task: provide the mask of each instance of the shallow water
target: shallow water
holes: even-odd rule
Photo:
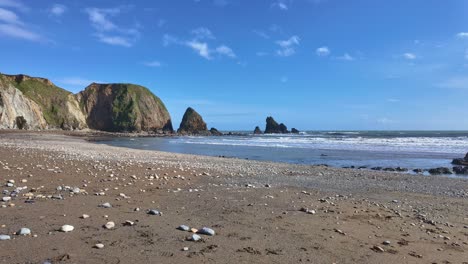
[[[198,137],[194,136],[184,137],[144,138],[115,138],[98,142],[112,145],[140,149],[204,155],[234,157],[248,159],[304,164],[325,164],[337,167],[351,166],[384,167],[403,167],[411,169],[420,168],[425,169],[437,167],[451,167],[450,161],[454,158],[463,157],[468,150],[468,131],[328,131],[311,131],[297,135],[256,135],[209,137]]]

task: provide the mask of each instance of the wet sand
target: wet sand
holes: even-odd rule
[[[10,235],[12,240],[0,241],[0,263],[133,263],[380,263],[468,263],[468,180],[461,179],[330,168],[319,166],[306,166],[187,155],[120,148],[90,143],[81,138],[51,133],[1,133],[0,138],[0,184],[10,192],[19,187],[26,187],[8,202],[0,202],[0,235]],[[175,230],[180,224],[199,229],[205,226],[217,231],[215,236],[200,235],[203,240],[195,242],[185,240],[193,233]],[[30,228],[33,234],[26,236],[14,235],[22,227]],[[74,226],[74,231],[67,233],[57,231],[65,224]],[[115,229],[107,230],[102,226],[110,221],[115,222]],[[156,208],[163,216],[150,215],[145,211]],[[72,193],[65,187],[80,188],[79,193]],[[105,202],[112,204],[111,208],[98,207]],[[101,242],[105,247],[99,250],[93,246]],[[127,221],[135,222],[133,226],[123,225]],[[80,218],[84,214],[90,215],[87,219]],[[12,182],[12,188],[5,185]]]

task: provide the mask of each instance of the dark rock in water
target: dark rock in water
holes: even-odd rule
[[[186,111],[182,119],[180,126],[178,130],[178,133],[183,134],[209,134],[208,129],[207,131],[207,126],[203,119],[193,108],[189,107]]]
[[[437,168],[429,169],[429,173],[432,175],[450,174],[454,174],[453,173],[449,168],[444,167],[441,167]]]
[[[389,167],[387,168],[382,169],[385,171],[394,172],[397,170],[394,168]]]
[[[301,132],[295,128],[292,128],[291,131],[291,133],[298,134]]]
[[[320,156],[323,157],[329,156],[325,154],[321,154]]]
[[[371,170],[379,171],[383,169],[382,167],[372,167]]]
[[[210,131],[210,133],[214,136],[221,136],[224,134],[222,133],[215,128],[211,128]]]
[[[409,170],[406,168],[400,167],[395,168],[395,170],[399,172],[405,172]]]
[[[416,173],[422,173],[425,171],[422,169],[413,169],[413,172]]]
[[[455,165],[468,166],[468,161],[466,160],[466,156],[465,159],[461,158],[453,159],[452,164]]]
[[[454,167],[453,168],[453,172],[456,174],[464,175],[468,175],[468,167],[458,166]]]
[[[359,166],[358,169],[366,169],[368,167],[366,166]]]
[[[287,129],[286,125],[282,124],[284,123],[279,124],[271,117],[267,117],[266,121],[266,125],[265,134],[279,134],[279,133],[283,134],[290,133]]]
[[[257,125],[254,130],[253,134],[258,134],[256,135],[261,134],[263,133],[259,127]]]

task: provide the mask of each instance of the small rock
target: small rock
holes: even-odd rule
[[[124,222],[124,226],[134,226],[135,224],[133,221],[127,220]]]
[[[385,252],[385,251],[382,247],[378,246],[373,246],[372,250],[376,251],[377,252]]]
[[[388,240],[385,241],[384,240],[382,244],[385,245],[389,245],[392,243]]]
[[[186,251],[190,250],[189,249],[188,247],[185,247],[181,250]]]
[[[213,229],[205,227],[201,228],[203,229],[198,230],[198,232],[196,233],[210,236],[214,236],[215,235],[215,231]]]
[[[108,203],[104,203],[99,206],[99,207],[106,208],[110,208],[113,206],[111,204],[107,202]]]
[[[84,213],[81,217],[82,219],[86,219],[90,217],[89,215],[85,214]]]
[[[149,209],[148,214],[153,215],[157,215],[162,216],[162,213],[160,211],[156,210],[150,210]]]
[[[10,240],[12,238],[8,235],[0,235],[0,241]]]
[[[63,225],[60,229],[61,232],[70,232],[74,230],[74,226],[68,225]]]
[[[195,234],[191,235],[191,236],[187,238],[187,240],[196,242],[197,241],[201,240],[202,239],[201,236],[197,235],[198,234]]]
[[[115,223],[113,222],[109,222],[107,223],[103,226],[107,229],[113,229],[115,227]]]
[[[11,200],[11,197],[3,197],[2,200],[3,202],[7,202]]]
[[[95,244],[94,248],[100,249],[104,248],[104,244],[98,243],[99,244]]]
[[[178,230],[185,231],[189,231],[190,229],[191,228],[185,225],[179,225],[181,226],[177,227]]]
[[[15,234],[20,235],[26,236],[24,235],[29,235],[31,234],[31,230],[28,228],[22,228]]]

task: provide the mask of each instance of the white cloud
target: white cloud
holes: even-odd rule
[[[403,56],[405,59],[410,60],[414,60],[418,57],[413,53],[404,53]]]
[[[468,32],[461,32],[457,34],[456,33],[456,37],[461,38],[461,39],[468,38]]]
[[[79,86],[84,88],[92,83],[102,83],[104,82],[93,80],[91,80],[79,77],[65,77],[67,78],[62,78],[54,80],[55,82],[66,85],[75,86]]]
[[[23,24],[15,13],[11,11],[6,9],[0,8],[0,21],[10,24]]]
[[[111,21],[109,17],[117,16],[122,12],[122,8],[108,8],[104,9],[96,8],[88,8],[84,10],[88,15],[89,20],[96,31],[94,35],[97,37],[98,41],[111,45],[126,47],[131,47],[136,42],[140,35],[139,30],[135,27],[125,28],[117,26],[114,22]]]
[[[468,77],[454,77],[440,83],[436,84],[437,87],[453,89],[459,89],[468,90]]]
[[[356,59],[347,53],[346,53],[342,56],[337,57],[337,59],[347,61],[353,61]]]
[[[194,40],[186,43],[186,45],[193,49],[195,51],[202,57],[209,60],[212,59],[211,57],[209,48],[207,43],[201,42]]]
[[[95,35],[98,39],[100,42],[108,44],[117,46],[130,47],[134,44],[132,42],[130,39],[120,36],[112,35],[108,35],[100,33],[95,34]]]
[[[29,11],[29,7],[28,7],[25,5],[19,0],[0,0],[0,6],[12,8],[14,8],[20,11],[25,12]]]
[[[287,57],[295,54],[296,52],[296,46],[299,46],[300,44],[300,38],[297,36],[295,35],[289,38],[290,39],[284,40],[276,41],[276,44],[279,45],[280,49],[275,52],[280,56]]]
[[[63,15],[67,10],[67,7],[65,5],[59,4],[54,4],[50,9],[49,11],[51,15],[56,16],[58,17]]]
[[[145,62],[144,65],[150,67],[160,67],[162,66],[161,62],[157,61],[152,61],[148,62]]]
[[[275,7],[281,10],[286,11],[289,9],[287,5],[284,1],[279,1],[274,3],[273,2],[272,7]]]
[[[215,39],[215,38],[211,31],[207,28],[203,27],[198,27],[200,28],[193,29],[191,32],[192,35],[194,35],[194,38],[198,40],[209,39]]]
[[[224,55],[233,58],[237,57],[236,56],[232,49],[227,46],[223,45],[220,46],[216,48],[216,52],[221,55]]]
[[[328,56],[328,54],[329,56],[331,52],[330,50],[327,46],[323,46],[318,48],[317,47],[316,52],[317,56],[324,57]]]
[[[21,39],[38,42],[43,42],[44,38],[41,36],[25,28],[12,24],[0,24],[0,36],[2,35]]]
[[[177,38],[173,36],[168,34],[164,34],[163,39],[163,46],[167,47],[168,46],[172,44],[180,44],[180,42]]]

